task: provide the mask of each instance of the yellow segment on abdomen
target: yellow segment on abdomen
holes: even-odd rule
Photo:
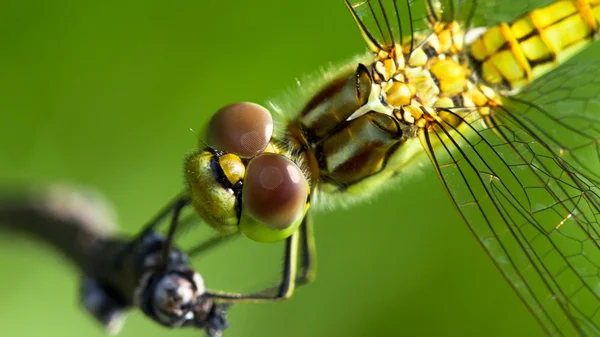
[[[551,70],[574,55],[594,40],[598,32],[598,21],[600,17],[600,0],[562,0],[533,11],[510,23],[502,23],[487,30],[469,46],[469,53],[479,69],[481,78],[488,84],[494,87],[507,90],[518,89]]]

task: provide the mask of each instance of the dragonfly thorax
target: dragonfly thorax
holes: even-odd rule
[[[402,173],[402,168],[419,155],[418,146],[413,144],[419,128],[428,128],[430,120],[446,115],[436,113],[436,109],[475,106],[473,99],[481,90],[471,78],[467,60],[461,58],[458,52],[460,45],[451,41],[449,28],[447,33],[441,32],[439,36],[433,35],[422,42],[418,48],[412,51],[400,49],[399,44],[390,50],[377,52],[370,63],[358,64],[354,73],[342,75],[315,94],[296,119],[288,128],[312,160],[306,161],[312,164],[313,180],[321,192],[332,193],[357,191],[357,195],[369,195],[368,191],[377,189],[389,179]]]

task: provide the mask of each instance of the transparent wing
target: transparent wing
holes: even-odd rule
[[[599,105],[590,101],[598,101],[599,88],[578,92],[571,83],[600,76],[600,67],[596,64],[570,64],[543,78],[527,92],[513,99],[507,99],[503,106],[495,108],[489,116],[481,116],[476,110],[468,108],[442,112],[430,129],[420,131],[419,137],[456,207],[481,244],[509,282],[550,335],[568,336],[577,335],[600,335],[600,191],[591,174],[593,167],[577,163],[571,164],[579,138],[570,121],[583,119],[589,122],[585,130],[593,130],[598,127]],[[585,142],[598,143],[598,133],[584,137]],[[560,156],[559,147],[569,150],[570,156]],[[534,104],[525,101],[533,98],[538,100]],[[545,117],[538,125],[538,114]],[[565,73],[572,77],[565,81]],[[553,108],[562,108],[556,113]]]
[[[361,26],[365,40],[373,42],[374,46],[370,46],[371,50],[391,50],[396,43],[404,46],[408,42],[412,43],[411,51],[425,38],[430,31],[431,26],[437,22],[446,22],[457,21],[467,28],[483,26],[489,27],[501,22],[509,22],[535,9],[552,3],[554,0],[528,0],[511,2],[510,5],[507,1],[459,0],[346,0],[347,5],[355,17],[357,23]]]
[[[410,42],[412,46],[410,50],[414,50],[420,39],[419,37],[424,35],[419,33],[428,29],[427,22],[426,7],[427,3],[424,1],[406,0],[346,0],[347,5],[361,29],[364,37],[372,51],[385,50],[389,51],[397,44],[404,46],[406,44]]]
[[[511,22],[523,15],[537,8],[543,7],[555,1],[556,0],[525,0],[509,2],[505,0],[441,0],[437,3],[433,0],[425,0],[432,6],[436,6],[440,8],[442,13],[441,20],[447,22],[455,20],[464,24],[466,28],[477,27],[490,27],[502,22]]]
[[[527,13],[537,8],[539,8],[556,1],[554,0],[523,0],[517,1],[495,0],[473,0],[469,1],[453,0],[445,0],[444,2],[454,2],[455,6],[464,7],[474,7],[474,12],[472,15],[471,26],[481,27],[479,26],[489,27],[497,24],[500,22],[510,22]]]
[[[579,63],[571,62],[530,85],[525,92],[510,98],[506,102],[506,107],[516,115],[526,128],[534,132],[541,141],[549,145],[553,153],[568,162],[575,170],[584,174],[597,185],[600,185],[600,65],[596,63]]]

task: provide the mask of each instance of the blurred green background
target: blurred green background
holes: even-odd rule
[[[182,166],[184,156],[196,145],[189,128],[199,129],[219,106],[238,101],[262,102],[295,84],[295,79],[332,63],[338,63],[366,49],[341,0],[267,1],[130,0],[97,2],[74,0],[53,1],[5,0],[0,5],[0,182],[72,182],[92,187],[103,193],[115,205],[123,233],[134,233],[183,187]],[[293,299],[282,303],[235,306],[230,313],[232,325],[225,336],[542,336],[543,332],[463,224],[430,167],[419,178],[364,205],[315,216],[319,263],[317,282],[296,292]],[[106,336],[78,304],[79,273],[50,250],[36,242],[0,233],[0,336]],[[210,288],[250,290],[275,280],[280,269],[282,245],[263,246],[242,239],[214,253],[194,260]],[[200,331],[164,329],[137,312],[131,313],[120,336],[200,336]],[[210,232],[204,231],[191,239],[199,240]]]

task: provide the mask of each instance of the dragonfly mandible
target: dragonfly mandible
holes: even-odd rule
[[[251,294],[212,292],[213,299],[226,302],[252,302],[290,298],[295,288],[314,279],[315,246],[310,213],[326,204],[350,204],[364,200],[393,182],[407,179],[420,162],[431,162],[457,210],[501,272],[550,335],[600,335],[599,217],[600,211],[598,129],[600,63],[574,64],[568,60],[597,39],[600,4],[597,0],[542,2],[535,11],[529,2],[510,21],[479,29],[490,8],[502,13],[509,11],[508,4],[447,1],[423,1],[427,17],[412,16],[413,2],[367,0],[345,3],[370,51],[325,77],[329,80],[298,103],[296,111],[279,111],[275,104],[269,109],[252,103],[238,103],[221,108],[212,118],[198,150],[185,160],[186,190],[171,203],[144,230],[153,231],[158,223],[171,215],[167,241],[173,241],[179,226],[181,210],[192,206],[208,225],[227,236],[240,232],[256,242],[286,241],[281,286]],[[289,116],[281,130],[274,127],[272,112]]]

